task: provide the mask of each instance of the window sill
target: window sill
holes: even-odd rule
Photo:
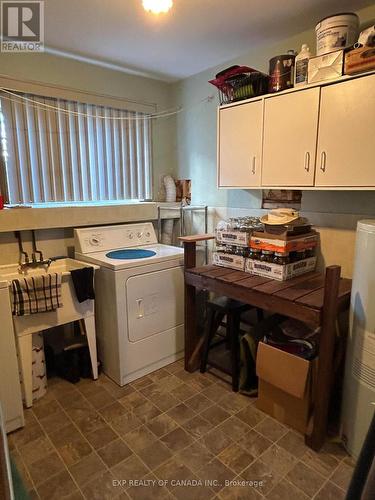
[[[116,200],[112,201],[108,200],[104,201],[80,202],[50,202],[30,204],[25,204],[25,206],[19,205],[10,205],[7,207],[13,209],[16,208],[60,208],[83,207],[92,207],[113,206],[134,205],[138,205],[146,202],[139,201],[135,199],[130,200]]]
[[[0,232],[18,231],[36,229],[44,229],[67,228],[94,225],[123,223],[147,220],[153,220],[157,219],[157,204],[152,202],[128,202],[89,205],[85,204],[78,205],[72,204],[68,206],[64,204],[57,206],[43,206],[8,208],[0,209]]]

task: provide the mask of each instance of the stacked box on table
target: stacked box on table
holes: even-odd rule
[[[241,256],[231,254],[215,252],[213,254],[213,264],[220,266],[243,271],[245,267],[245,258]]]
[[[318,242],[318,233],[311,231],[308,233],[294,236],[284,235],[279,235],[263,232],[255,232],[250,239],[250,247],[255,249],[266,250],[275,252],[286,253],[310,249],[316,247]]]
[[[232,245],[244,247],[248,247],[250,244],[250,239],[252,232],[248,231],[244,232],[245,231],[220,230],[216,230],[216,239],[218,243],[226,245]]]
[[[245,271],[251,274],[281,281],[284,281],[311,271],[315,271],[316,261],[316,257],[311,257],[289,264],[283,265],[250,259],[246,259],[245,267]]]

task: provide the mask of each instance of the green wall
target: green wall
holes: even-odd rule
[[[177,168],[175,175],[180,178],[192,178],[192,189],[193,203],[203,203],[212,206],[238,208],[259,208],[261,201],[261,190],[217,190],[216,185],[216,150],[217,146],[216,125],[216,114],[218,102],[216,89],[207,82],[219,71],[233,64],[243,64],[268,72],[268,62],[270,58],[289,49],[300,50],[302,43],[307,43],[313,52],[315,48],[315,20],[311,20],[312,29],[270,45],[254,46],[248,50],[244,49],[244,54],[218,66],[210,69],[179,82],[174,86],[176,104],[185,108],[185,112],[178,115],[177,122]],[[375,214],[375,192],[328,192],[322,191],[318,192],[304,191],[302,208],[307,211]],[[358,12],[362,24],[366,26],[375,22],[375,4]],[[209,95],[215,96],[211,102],[201,103]],[[291,148],[294,140],[291,136]]]
[[[308,43],[313,51],[315,47],[315,20],[311,20],[312,29],[276,43],[250,47],[244,47],[244,53],[223,64],[173,84],[163,82],[155,79],[132,75],[83,62],[48,54],[10,54],[0,53],[0,73],[11,77],[48,83],[156,104],[159,111],[175,106],[182,106],[185,110],[174,117],[160,119],[153,121],[153,173],[154,197],[158,199],[161,176],[170,173],[179,178],[192,178],[193,202],[215,206],[239,208],[259,208],[261,201],[261,190],[217,190],[216,185],[216,150],[217,146],[216,127],[216,116],[218,101],[216,89],[207,82],[216,72],[232,64],[245,64],[268,72],[268,62],[271,57],[292,48],[299,50],[302,43]],[[303,191],[303,208],[308,211],[375,214],[375,192],[319,192]],[[375,5],[358,11],[362,24],[367,25],[375,21]],[[214,96],[210,102],[205,101],[208,96]]]

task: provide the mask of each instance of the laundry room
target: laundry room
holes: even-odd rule
[[[1,1],[0,98],[0,499],[172,499],[369,500],[375,497],[375,327],[374,306],[375,204],[374,143],[375,79],[375,3],[370,0],[231,0],[77,0]]]

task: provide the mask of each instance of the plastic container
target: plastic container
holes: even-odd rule
[[[311,56],[309,47],[305,44],[303,44],[299,53],[295,59],[295,63],[294,86],[302,86],[308,84],[308,63]]]
[[[322,55],[337,50],[352,46],[356,43],[359,29],[359,17],[354,13],[342,13],[322,19],[315,27],[316,34],[317,55]]]
[[[46,368],[44,347],[43,334],[41,333],[35,333],[32,337],[32,398],[34,402],[42,398],[46,394],[47,390],[47,381]],[[21,372],[20,374],[20,378],[22,381]]]

